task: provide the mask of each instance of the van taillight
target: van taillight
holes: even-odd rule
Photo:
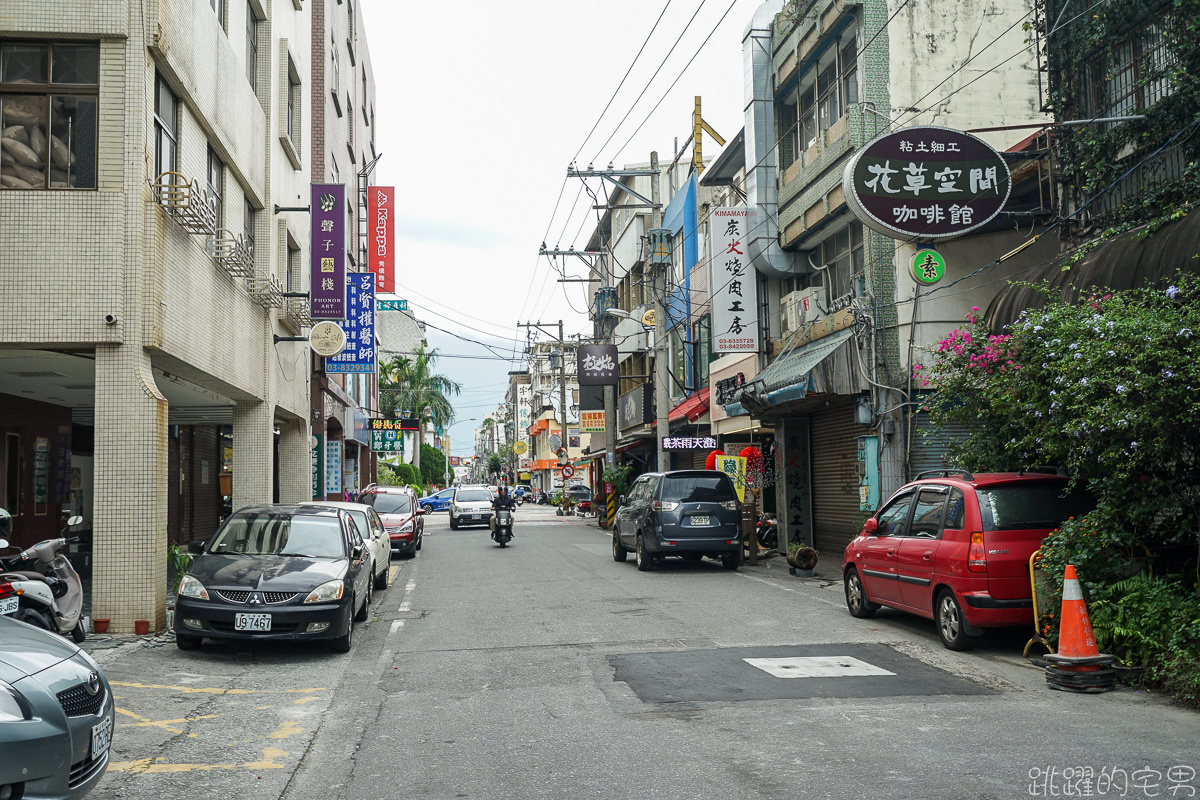
[[[968,554],[968,568],[970,572],[987,572],[987,567],[986,554],[983,541],[984,535],[981,531],[971,532],[970,544]]]

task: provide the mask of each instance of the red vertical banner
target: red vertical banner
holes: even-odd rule
[[[369,257],[368,262],[370,270],[376,277],[376,293],[395,293],[394,274],[394,187],[369,186],[368,191],[368,216],[370,232],[370,241],[368,247]]]

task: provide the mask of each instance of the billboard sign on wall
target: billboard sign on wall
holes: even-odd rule
[[[716,208],[712,213],[711,229],[712,253],[710,259],[710,280],[712,353],[755,352],[759,349],[757,286],[757,272],[746,255],[751,229],[757,222],[756,210],[744,206]]]
[[[341,184],[311,184],[311,211],[310,247],[311,257],[310,282],[310,315],[312,319],[342,319],[345,315],[345,186]]]

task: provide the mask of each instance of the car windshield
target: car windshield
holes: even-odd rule
[[[366,512],[358,510],[348,509],[348,512],[358,528],[361,536],[365,538],[370,537],[370,526]]]
[[[333,516],[295,516],[290,514],[250,512],[236,515],[229,519],[209,548],[210,552],[252,555],[272,555],[276,554],[328,558],[344,557],[342,532],[338,519]]]
[[[481,490],[463,490],[458,492],[455,498],[456,502],[491,502],[492,496],[490,491],[485,489]]]
[[[377,493],[374,497],[373,506],[378,514],[408,514],[412,512],[412,507],[411,498],[406,495]]]
[[[667,476],[662,492],[663,499],[695,503],[699,502],[718,503],[736,499],[732,485],[728,478],[722,475],[685,475],[681,476]]]
[[[976,489],[984,514],[984,527],[989,530],[1010,530],[1055,528],[1070,517],[1082,516],[1094,508],[1095,502],[1086,492],[1078,489],[1066,494],[1066,483],[1056,482],[1024,482],[983,487]]]

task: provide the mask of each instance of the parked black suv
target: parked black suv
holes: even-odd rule
[[[626,496],[620,498],[621,506],[615,516],[613,538],[613,559],[619,562],[625,561],[629,550],[635,551],[638,570],[650,571],[668,555],[698,560],[706,556],[720,559],[726,569],[735,570],[739,566],[741,554],[739,505],[732,481],[726,473],[710,470],[682,470],[662,473],[646,473],[637,479]]]

